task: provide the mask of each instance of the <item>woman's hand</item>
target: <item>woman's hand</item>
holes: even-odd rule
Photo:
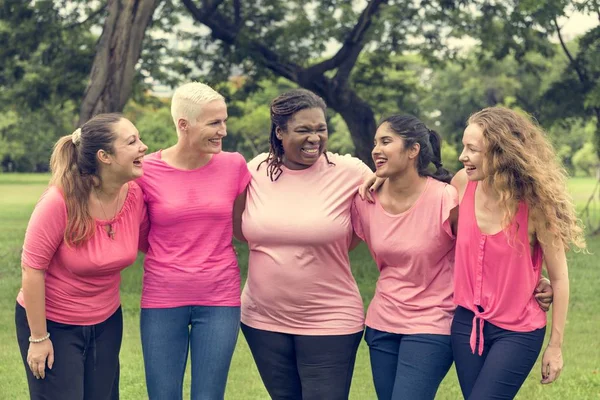
[[[377,190],[384,182],[386,178],[377,178],[376,174],[372,174],[372,176],[365,181],[359,188],[358,192],[361,199],[366,200],[371,203],[375,203],[371,193]]]
[[[561,347],[557,346],[548,345],[543,355],[541,369],[542,377],[541,384],[548,384],[553,382],[559,377],[561,372],[563,368],[563,364],[562,353]]]
[[[27,358],[27,362],[34,376],[38,379],[45,379],[45,367],[47,362],[49,370],[50,368],[51,370],[54,362],[54,354],[53,345],[50,339],[45,340],[37,343],[30,343]]]
[[[545,278],[541,278],[534,292],[534,296],[540,307],[543,311],[547,312],[549,309],[553,301],[553,289],[549,280]]]

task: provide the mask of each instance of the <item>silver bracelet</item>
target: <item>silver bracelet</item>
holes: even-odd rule
[[[49,339],[50,337],[50,333],[48,332],[44,337],[37,339],[33,339],[30,335],[29,340],[29,342],[32,343],[39,343]]]

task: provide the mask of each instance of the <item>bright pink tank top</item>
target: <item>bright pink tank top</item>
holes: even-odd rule
[[[475,191],[478,183],[469,181],[459,208],[458,232],[456,243],[454,281],[454,303],[474,312],[473,325],[470,341],[472,351],[475,353],[477,330],[477,323],[479,323],[479,356],[483,351],[483,326],[486,321],[503,329],[521,332],[528,332],[544,327],[546,323],[546,314],[538,305],[534,297],[534,291],[540,279],[543,255],[540,245],[535,245],[533,257],[530,250],[528,231],[528,208],[525,202],[521,201],[517,212],[511,224],[507,229],[492,235],[482,233],[477,223],[475,215]]]

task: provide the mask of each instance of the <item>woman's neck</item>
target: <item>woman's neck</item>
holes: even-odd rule
[[[417,193],[421,193],[427,181],[427,177],[420,176],[416,170],[412,170],[388,178],[383,188],[389,195],[395,198],[407,198]]]
[[[161,152],[161,159],[169,164],[178,168],[190,170],[199,168],[207,164],[212,158],[213,154],[209,153],[201,153],[197,151],[190,145],[186,143],[179,142],[175,145]]]

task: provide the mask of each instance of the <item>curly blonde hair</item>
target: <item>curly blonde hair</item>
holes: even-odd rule
[[[482,128],[486,151],[483,168],[487,183],[493,189],[500,194],[500,206],[504,211],[503,226],[508,226],[516,214],[518,203],[523,200],[535,215],[543,216],[546,229],[554,235],[560,242],[552,245],[562,245],[567,251],[573,244],[577,250],[586,248],[584,231],[566,187],[567,175],[557,157],[553,147],[540,126],[528,115],[519,113],[503,107],[488,107],[474,114],[468,120],[468,124],[476,124]]]

